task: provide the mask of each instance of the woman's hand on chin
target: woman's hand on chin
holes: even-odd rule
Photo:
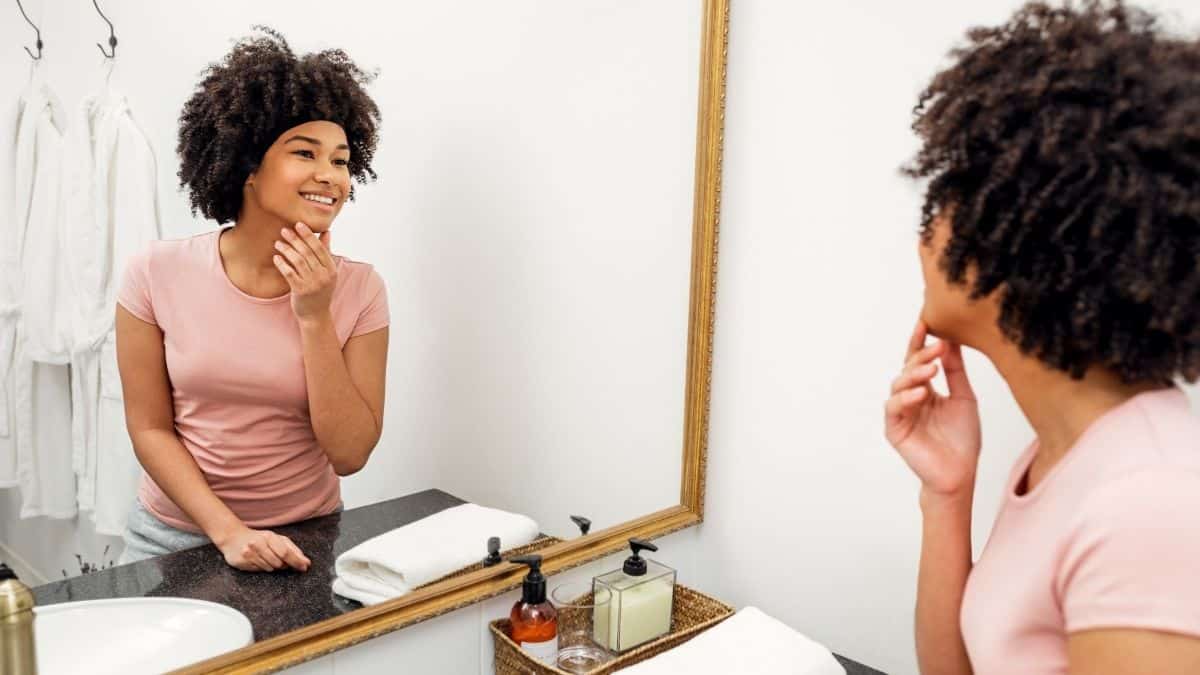
[[[980,421],[977,402],[964,366],[960,345],[939,340],[930,346],[924,345],[928,330],[923,321],[918,321],[907,350],[903,369],[892,384],[890,396],[885,403],[885,431],[887,439],[921,481],[924,494],[940,497],[959,497],[972,494],[981,443]],[[931,385],[940,360],[949,388],[949,396],[938,394]]]
[[[332,296],[337,280],[337,266],[329,248],[331,236],[328,230],[318,235],[303,223],[297,223],[295,227],[281,229],[281,240],[275,241],[275,248],[279,252],[273,259],[275,265],[288,284],[291,291],[291,304],[297,319],[301,321],[319,320],[329,315]]]

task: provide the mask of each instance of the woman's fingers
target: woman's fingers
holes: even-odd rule
[[[312,562],[307,558],[293,541],[284,536],[280,535],[277,539],[284,547],[284,552],[281,556],[286,564],[299,571],[306,571]]]
[[[906,350],[904,361],[907,364],[914,354],[921,350],[925,346],[925,342],[927,334],[927,328],[922,318],[918,318],[917,322],[911,335]]]
[[[931,382],[938,370],[935,360],[945,352],[946,344],[940,340],[931,345],[925,345],[927,334],[927,328],[923,321],[919,319],[915,327],[907,347],[904,368],[899,376],[891,384],[891,395],[885,403],[885,423],[889,430],[889,437],[894,435],[903,436],[908,433],[903,429],[912,423],[913,413],[934,396]]]
[[[280,255],[284,256],[293,269],[302,272],[307,272],[313,269],[314,261],[308,259],[312,254],[308,250],[307,255],[300,249],[304,248],[302,244],[297,243],[293,240],[291,243],[280,241],[276,241],[274,246]]]
[[[930,362],[942,356],[945,352],[947,343],[940,340],[919,350],[910,356],[908,360],[905,364],[905,368],[910,368],[914,366]]]
[[[323,246],[319,239],[318,235],[303,223],[297,223],[293,230],[286,228],[282,231],[288,244],[293,247],[302,258],[305,264],[314,270],[323,267],[328,267],[332,261],[327,253],[323,256]]]
[[[233,566],[238,569],[249,572],[259,571],[266,572],[274,571],[262,558],[252,551],[247,551],[242,557],[240,562],[234,563]]]
[[[900,449],[900,445],[913,433],[917,423],[919,410],[929,396],[929,390],[925,387],[915,387],[898,392],[890,397],[885,404],[885,435],[888,440],[896,449]]]
[[[950,396],[956,398],[975,400],[975,396],[966,371],[961,349],[961,345],[951,342],[941,359],[944,369]]]
[[[904,371],[893,381],[891,391],[894,394],[903,390],[919,386],[923,386],[929,384],[938,371],[938,367],[936,363],[927,363],[921,365],[909,368]]]
[[[289,286],[292,290],[296,290],[296,285],[299,281],[299,276],[283,257],[279,255],[274,255],[273,261],[283,277],[288,282]]]
[[[895,392],[885,403],[885,411],[889,422],[893,423],[907,417],[924,403],[929,394],[929,389],[923,386],[919,386]]]
[[[292,243],[304,254],[311,257],[311,264],[323,266],[333,270],[335,263],[327,247],[328,237],[328,230],[320,235],[314,232],[305,224],[301,222],[295,225],[296,236]]]
[[[270,540],[271,536],[264,536],[250,545],[253,550],[266,564],[270,566],[270,570],[279,569],[285,565],[282,559],[272,548]]]
[[[279,564],[276,569],[280,569],[284,567],[294,567],[290,559],[289,542],[286,538],[274,533],[266,533],[266,544],[279,562]]]
[[[274,552],[282,562],[281,566],[287,566],[300,571],[305,571],[311,562],[302,554],[297,546],[286,536],[271,533],[269,537],[269,542],[271,547]]]

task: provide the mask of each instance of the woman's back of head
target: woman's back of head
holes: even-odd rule
[[[999,329],[1025,352],[1078,378],[1092,367],[1108,368],[1128,382],[1164,381],[1178,377],[1191,381],[1200,376],[1200,112],[1200,41],[1168,33],[1154,16],[1119,2],[1095,0],[1057,8],[1040,2],[1025,5],[1005,25],[970,30],[967,43],[951,52],[955,62],[936,76],[919,98],[913,125],[924,144],[905,172],[928,181],[921,228],[927,238],[938,213],[946,206],[952,229],[939,264],[951,282],[970,282],[974,298],[999,293]]]

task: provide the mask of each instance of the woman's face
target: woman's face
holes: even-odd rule
[[[997,330],[998,309],[990,298],[974,301],[970,299],[969,290],[975,279],[974,270],[969,268],[966,273],[963,284],[952,284],[939,264],[951,233],[951,220],[948,209],[943,209],[932,222],[929,240],[919,242],[918,249],[924,281],[924,303],[921,316],[932,335],[961,344],[975,345],[983,331]]]
[[[327,121],[314,121],[297,126],[283,133],[266,152],[258,169],[248,178],[244,192],[244,202],[252,204],[289,224],[303,222],[316,233],[328,230],[350,192],[349,149],[345,133],[341,126]]]

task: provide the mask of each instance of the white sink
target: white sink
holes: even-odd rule
[[[229,607],[215,603],[181,598],[129,598],[73,602],[36,607],[34,624],[39,675],[62,675],[74,673],[134,675],[169,671],[246,646],[253,640],[251,623],[243,614]]]

